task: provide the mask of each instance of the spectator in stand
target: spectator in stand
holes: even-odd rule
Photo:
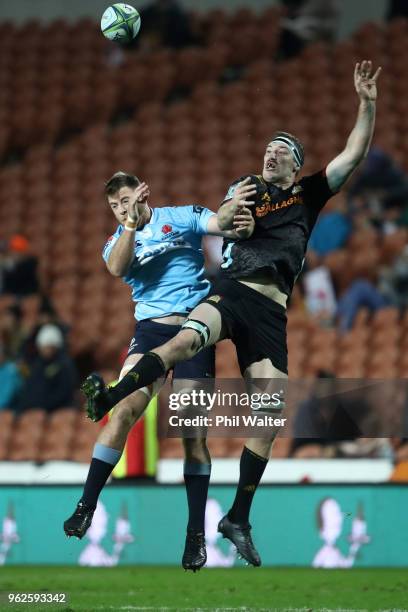
[[[43,325],[36,338],[38,354],[31,367],[29,375],[25,383],[18,406],[19,412],[31,408],[40,407],[49,412],[61,407],[73,405],[75,401],[75,390],[77,386],[77,375],[74,363],[66,351],[64,344],[64,338],[60,329],[54,325]]]
[[[8,252],[3,256],[2,267],[2,292],[6,294],[11,294],[20,298],[37,293],[39,289],[39,284],[37,272],[37,258],[30,253],[28,240],[23,235],[15,235],[8,241]]]
[[[178,49],[195,43],[195,41],[189,21],[188,15],[177,0],[154,0],[153,2],[140,10],[142,29],[142,34],[137,40],[137,42],[143,50],[151,51],[159,48],[163,46]]]
[[[22,377],[18,367],[14,362],[7,360],[4,344],[0,340],[0,409],[11,408],[11,409],[15,408],[17,398],[18,394],[22,387]]]
[[[336,381],[331,373],[326,371],[320,371],[310,397],[299,405],[294,420],[294,437],[291,451],[293,456],[301,459],[344,457],[354,458],[365,457],[383,457],[390,458],[392,454],[392,449],[388,439],[375,437],[376,432],[381,433],[381,420],[375,410],[375,405],[364,387],[352,389],[340,381]],[[377,388],[373,393],[378,393]]]
[[[17,302],[7,307],[7,308],[2,315],[0,326],[0,333],[4,343],[4,350],[7,358],[13,361],[17,361],[22,358],[24,350],[23,348],[27,339],[27,333],[24,329],[22,323],[22,311],[21,307]]]
[[[280,42],[278,52],[278,59],[289,59],[294,57],[300,53],[305,46],[313,42],[321,41],[326,42],[333,42],[336,38],[340,13],[340,5],[338,0],[282,0],[282,3],[286,9],[286,13],[285,17],[282,21],[282,26]]]
[[[408,177],[389,155],[377,147],[373,147],[369,150],[366,160],[354,176],[348,190],[349,208],[353,214],[361,209],[367,211],[373,223],[382,229],[385,233],[389,233],[389,222],[393,220],[395,225],[399,225],[399,217],[403,217],[408,201]]]
[[[385,307],[389,305],[389,300],[369,281],[365,279],[356,279],[342,295],[338,302],[337,315],[339,322],[339,329],[343,332],[350,330],[353,325],[354,319],[358,311],[362,307],[366,307],[372,312]]]
[[[323,323],[329,326],[332,324],[336,311],[336,298],[333,284],[330,272],[326,266],[322,265],[306,271],[302,276],[302,285],[304,292],[304,296],[305,304],[309,313],[314,316],[319,316],[321,325]]]
[[[293,431],[292,453],[295,457],[304,458],[316,458],[334,456],[334,451],[333,445],[343,439],[354,439],[361,434],[356,422],[344,410],[340,404],[339,398],[335,394],[335,386],[334,375],[330,372],[321,370],[318,374],[316,382],[309,398],[302,402],[298,406],[294,420]],[[321,379],[326,379],[325,383]]]
[[[42,294],[41,304],[37,322],[35,326],[31,330],[26,337],[24,344],[21,350],[21,358],[27,363],[31,362],[38,356],[38,349],[36,341],[38,333],[46,325],[52,325],[57,327],[62,332],[65,344],[69,330],[69,326],[61,321],[50,300],[45,294]]]
[[[391,304],[402,309],[408,307],[408,246],[406,246],[401,254],[396,260],[391,268],[384,268],[380,273],[379,290],[384,297]]]
[[[341,331],[346,331],[352,328],[353,322],[358,310],[362,307],[366,307],[372,312],[390,305],[401,309],[408,308],[408,246],[406,246],[401,254],[395,261],[391,267],[383,267],[378,272],[378,281],[376,285],[365,279],[356,279],[343,294],[338,302],[337,315],[339,322],[339,327]]]
[[[338,194],[328,208],[328,211],[323,213],[318,219],[312,232],[309,244],[309,250],[312,249],[318,256],[323,257],[329,253],[344,246],[350,235],[352,230],[352,223],[347,211],[347,203],[345,198],[340,194]]]

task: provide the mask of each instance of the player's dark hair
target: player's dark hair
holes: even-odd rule
[[[139,186],[141,182],[136,176],[126,173],[122,171],[118,171],[105,183],[105,196],[111,196],[118,192],[121,188],[126,187],[135,188]]]
[[[278,131],[272,136],[272,141],[277,138],[281,138],[286,139],[292,142],[296,150],[299,157],[300,162],[300,166],[302,166],[304,162],[305,153],[303,145],[298,138],[296,138],[292,133],[282,131]]]

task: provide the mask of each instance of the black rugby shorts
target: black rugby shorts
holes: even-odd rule
[[[286,331],[287,320],[286,311],[284,307],[249,287],[235,280],[224,278],[215,281],[209,295],[203,302],[207,302],[218,309],[227,332],[227,337],[231,339],[235,345],[240,368],[242,375],[248,366],[265,358],[269,358],[274,367],[284,373],[288,372],[287,342]]]

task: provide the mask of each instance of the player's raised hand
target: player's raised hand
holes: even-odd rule
[[[240,182],[237,186],[234,192],[231,203],[236,206],[251,206],[255,204],[256,201],[249,199],[256,195],[256,186],[251,183],[251,177],[247,177],[247,178]]]
[[[132,201],[128,205],[128,216],[129,220],[133,222],[137,222],[140,216],[140,212],[138,206],[146,203],[150,195],[150,189],[148,185],[143,181],[134,191],[134,197]]]
[[[372,72],[372,62],[365,60],[356,64],[354,74],[354,82],[356,91],[360,98],[360,100],[371,101],[375,101],[377,98],[377,89],[376,82],[382,70],[380,66],[373,75]]]

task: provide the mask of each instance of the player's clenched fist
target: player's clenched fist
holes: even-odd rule
[[[249,237],[253,232],[255,227],[255,223],[250,209],[244,206],[239,205],[233,218],[233,227],[239,237],[244,238]]]

